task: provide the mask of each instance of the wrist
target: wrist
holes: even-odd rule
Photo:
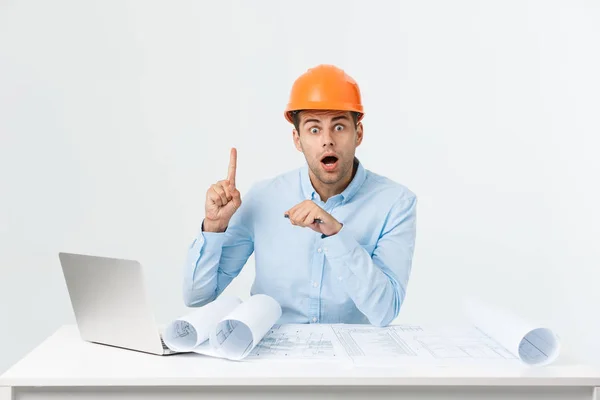
[[[227,228],[227,224],[224,225],[218,221],[214,221],[205,218],[202,223],[202,231],[208,232],[219,233],[225,232]]]
[[[343,226],[344,225],[337,221],[335,221],[335,225],[332,229],[331,231],[324,232],[322,233],[326,236],[331,236],[335,235],[341,230]]]

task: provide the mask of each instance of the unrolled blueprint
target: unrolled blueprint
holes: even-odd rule
[[[343,347],[336,339],[330,325],[284,324],[286,325],[274,325],[248,356],[247,359],[289,359],[293,360],[310,359],[335,359],[345,355]]]
[[[557,357],[559,350],[558,338],[551,330],[524,322],[511,314],[475,302],[467,307],[473,325],[457,326],[413,325],[405,324],[377,327],[369,325],[337,324],[306,324],[274,325],[265,335],[248,356],[249,360],[271,359],[290,360],[312,359],[348,361],[358,365],[379,366],[474,366],[496,366],[541,365],[550,363]]]
[[[275,325],[264,337],[247,357],[248,360],[272,359],[297,361],[303,359],[336,360],[371,366],[402,365],[434,365],[439,366],[460,365],[486,362],[519,363],[519,358],[476,328],[439,328],[417,325],[396,325],[382,328],[365,325],[293,325]]]
[[[465,327],[452,328],[416,325],[398,325],[382,328],[346,325],[337,326],[333,324],[332,329],[348,355],[356,364],[377,365],[433,365],[440,366],[511,363],[519,363],[518,357],[477,328]]]

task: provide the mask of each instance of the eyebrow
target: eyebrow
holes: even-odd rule
[[[339,116],[332,118],[332,122],[334,122],[340,120],[348,120],[350,119],[346,116],[348,115],[343,115]]]
[[[342,116],[333,117],[331,121],[333,122],[341,120],[345,120],[347,121],[349,120],[348,116],[344,115],[340,115]],[[303,122],[303,125],[305,125],[310,122],[318,123],[322,122],[317,119],[308,119]]]
[[[304,125],[305,125],[310,122],[320,123],[320,121],[316,119],[308,119],[304,121],[303,124]]]

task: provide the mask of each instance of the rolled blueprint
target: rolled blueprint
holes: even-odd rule
[[[279,319],[282,313],[280,305],[271,297],[260,294],[251,297],[243,303],[238,297],[220,296],[212,302],[191,312],[171,322],[164,330],[163,339],[166,346],[177,352],[191,352],[233,360],[239,360],[247,356],[262,339],[268,331]]]
[[[189,314],[183,316],[170,323],[165,329],[163,339],[166,345],[171,349],[178,352],[190,352],[209,339],[210,330],[216,326],[224,316],[230,313],[236,307],[242,303],[239,298],[231,296],[221,296],[212,302],[195,310]]]
[[[464,301],[465,312],[474,325],[486,334],[490,336],[509,351],[519,357],[522,362],[528,365],[546,365],[553,362],[559,356],[560,346],[560,340],[558,335],[549,328],[531,321],[526,321],[521,317],[507,310],[487,304],[475,299],[469,298]]]

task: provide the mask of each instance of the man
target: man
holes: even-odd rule
[[[321,65],[309,70],[295,81],[284,117],[295,126],[292,131],[295,147],[304,155],[307,164],[300,168],[254,184],[242,200],[235,181],[237,162],[236,148],[231,150],[228,178],[212,185],[206,193],[205,216],[199,234],[189,249],[184,278],[184,297],[187,307],[201,306],[215,299],[240,272],[251,254],[255,253],[256,277],[250,292],[266,294],[278,301],[283,309],[280,323],[370,323],[377,326],[386,326],[397,316],[405,298],[415,244],[416,224],[416,196],[404,186],[365,169],[354,155],[363,138],[363,109],[359,87],[343,70],[331,65]]]

